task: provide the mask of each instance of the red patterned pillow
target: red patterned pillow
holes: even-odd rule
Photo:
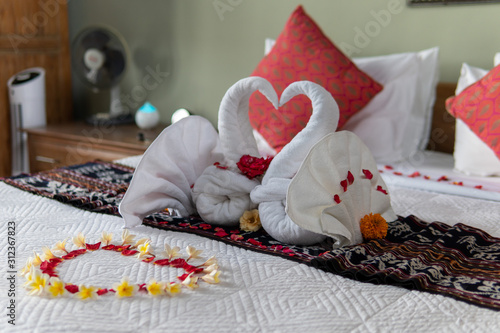
[[[264,57],[253,72],[251,76],[260,76],[271,82],[279,96],[290,83],[301,80],[308,80],[321,85],[330,92],[340,107],[340,118],[338,128],[340,129],[349,118],[363,108],[382,88],[380,84],[356,67],[352,61],[346,56],[326,37],[318,26],[305,12],[299,5],[290,17],[269,54]],[[251,96],[249,113],[251,124],[267,141],[274,148],[278,151],[285,145],[302,129],[306,126],[312,111],[311,102],[306,96],[301,95],[295,97],[284,106],[277,110],[257,91]]]
[[[500,65],[493,69],[480,80],[466,88],[458,95],[447,99],[446,103],[446,107],[449,113],[455,117],[460,119],[482,140],[494,151],[496,155],[500,158]]]

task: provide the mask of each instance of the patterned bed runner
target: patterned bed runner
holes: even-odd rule
[[[492,237],[481,230],[461,224],[450,226],[440,222],[427,223],[414,216],[402,217],[390,224],[387,238],[333,250],[326,244],[304,247],[280,243],[261,230],[254,232],[245,232],[235,228],[213,226],[206,223],[198,217],[178,218],[170,216],[167,212],[159,212],[146,217],[143,224],[156,228],[197,234],[251,250],[278,256],[304,263],[323,270],[360,281],[378,284],[386,284],[448,296],[477,305],[500,310],[500,239]],[[126,190],[133,174],[134,169],[121,165],[96,161],[89,163],[61,168],[29,175],[23,175],[1,179],[6,183],[21,189],[93,212],[109,214],[119,216],[118,205]]]

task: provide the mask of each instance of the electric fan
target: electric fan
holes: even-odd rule
[[[89,27],[80,32],[76,37],[72,45],[72,63],[73,71],[78,78],[95,93],[106,90],[110,92],[110,98],[109,109],[95,114],[86,119],[88,123],[99,124],[117,124],[133,122],[133,117],[123,106],[120,100],[120,89],[119,84],[124,75],[126,68],[126,48],[125,44],[119,36],[115,33],[106,28],[100,27]]]

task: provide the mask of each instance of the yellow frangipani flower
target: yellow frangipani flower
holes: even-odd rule
[[[93,286],[86,287],[86,286],[82,284],[83,285],[79,285],[79,290],[76,296],[83,300],[90,299],[88,298],[93,299],[97,297],[97,288]]]
[[[72,239],[74,244],[79,248],[86,248],[86,243],[85,236],[80,232],[77,236]]]
[[[64,240],[62,241],[61,241],[57,243],[56,244],[54,249],[52,250],[56,251],[60,251],[65,253],[69,253],[68,252],[65,247],[66,246],[66,242],[68,241]]]
[[[188,260],[193,259],[200,258],[200,254],[204,251],[202,250],[198,250],[195,248],[191,246],[187,246],[186,251],[189,256],[186,260],[186,261],[190,261]]]
[[[160,295],[164,293],[164,289],[165,287],[163,282],[158,282],[154,279],[153,279],[149,281],[149,282],[146,286],[146,288],[151,296],[156,296]]]
[[[54,277],[50,277],[49,282],[50,285],[47,287],[48,293],[54,297],[61,296],[66,292],[66,291],[64,282],[59,279],[60,278]]]
[[[39,255],[39,254],[34,251],[33,250],[34,256],[32,263],[33,266],[40,266],[40,265],[43,261]]]
[[[52,252],[50,248],[46,247],[44,247],[42,248],[44,259],[44,260],[48,260],[52,259],[56,257]]]
[[[190,289],[194,289],[199,287],[198,283],[197,285],[198,277],[192,275],[194,274],[192,273],[182,281],[182,285]]]
[[[206,262],[201,265],[202,266],[208,267],[214,265],[214,264],[217,265],[217,260],[215,256],[213,256],[209,258]]]
[[[105,231],[103,231],[101,235],[100,241],[105,244],[103,245],[107,247],[112,240],[113,233],[108,233]]]
[[[25,276],[30,273],[31,269],[31,268],[33,265],[33,261],[34,259],[30,257],[27,261],[24,267],[20,270],[19,274],[22,276]]]
[[[123,278],[120,284],[114,284],[116,285],[112,288],[116,291],[116,295],[119,297],[130,297],[134,295],[138,288],[138,286],[129,283],[128,278]]]
[[[134,241],[135,235],[130,234],[129,230],[128,229],[124,229],[122,233],[122,245],[126,245],[130,244]]]
[[[137,250],[142,254],[148,254],[149,252],[150,246],[150,242],[148,239],[147,241],[141,244],[137,247]]]
[[[218,265],[216,264],[212,264],[214,265],[211,265],[203,269],[203,272],[209,274],[207,273],[211,273],[211,272],[219,269]]]
[[[217,270],[215,270],[210,273],[203,276],[201,279],[208,283],[212,284],[216,284],[220,282],[219,277],[219,276],[221,272]]]
[[[165,250],[162,254],[170,260],[173,258],[177,257],[179,254],[180,248],[177,246],[171,248],[169,244],[165,244]]]
[[[49,279],[49,275],[43,273],[39,270],[37,269],[33,269],[28,278],[29,282],[26,287],[29,291],[28,295],[41,295],[45,289],[46,286]]]
[[[165,288],[164,289],[167,294],[171,296],[181,293],[181,285],[178,283],[172,283],[174,282],[165,284]]]
[[[142,238],[137,241],[136,242],[134,246],[135,247],[137,248],[138,247],[143,244],[147,242],[149,242],[151,241],[147,238]]]

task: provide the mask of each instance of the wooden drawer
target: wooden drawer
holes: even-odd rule
[[[137,135],[140,130],[135,127],[121,127],[116,130],[105,135],[80,135],[80,133],[91,133],[78,127],[74,132],[70,131],[71,126],[67,125],[58,131],[54,128],[33,129],[27,130],[30,167],[30,172],[35,172],[52,169],[58,167],[83,163],[97,159],[105,161],[111,161],[135,155],[139,155],[143,153],[154,139],[160,130],[143,133],[144,140],[141,141],[137,140]]]

